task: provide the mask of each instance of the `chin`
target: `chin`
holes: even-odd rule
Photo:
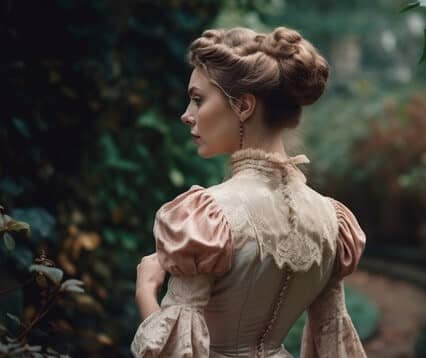
[[[212,152],[207,151],[202,147],[204,146],[199,146],[198,149],[198,155],[202,158],[206,159],[210,158],[216,154],[214,154],[210,153]]]

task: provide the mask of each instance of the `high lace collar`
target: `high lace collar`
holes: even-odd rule
[[[306,175],[295,165],[310,162],[306,155],[300,154],[286,159],[279,153],[266,152],[265,150],[257,148],[246,148],[235,151],[230,157],[231,167],[231,175],[234,176],[238,173],[243,172],[253,172],[263,174],[269,176],[283,178],[289,175],[296,175],[306,184]]]

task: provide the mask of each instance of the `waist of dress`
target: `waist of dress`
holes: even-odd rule
[[[220,349],[216,347],[210,347],[209,358],[267,358],[294,358],[285,348],[282,344],[280,347],[272,348],[266,348],[262,355],[256,355],[256,350],[255,346],[249,347],[240,347],[237,349],[232,350],[230,349]]]

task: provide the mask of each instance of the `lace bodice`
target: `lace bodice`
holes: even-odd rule
[[[346,206],[334,199],[321,195],[306,184],[306,177],[297,165],[310,162],[304,154],[285,159],[278,154],[250,148],[235,152],[231,157],[231,176],[222,183],[208,188],[196,185],[161,207],[157,212],[154,228],[158,257],[163,268],[171,273],[167,293],[161,303],[161,309],[147,317],[139,326],[132,344],[132,351],[136,357],[292,357],[282,344],[288,331],[305,309],[309,313],[301,345],[303,358],[320,357],[365,357],[364,351],[345,307],[342,279],[355,270],[365,245],[365,236],[355,217]]]
[[[306,177],[296,164],[309,163],[309,159],[304,155],[299,155],[285,160],[278,154],[267,153],[256,149],[247,149],[234,153],[231,159],[232,178],[221,185],[207,189],[221,205],[233,229],[234,245],[237,248],[242,246],[246,240],[254,240],[258,243],[259,255],[261,261],[268,255],[273,257],[278,267],[282,269],[285,263],[294,271],[308,271],[314,263],[320,265],[322,256],[323,246],[327,246],[329,256],[334,254],[335,246],[335,237],[337,230],[337,223],[333,217],[334,211],[331,203],[306,186]],[[311,235],[305,235],[317,215],[323,216],[323,220],[315,224],[315,232]]]

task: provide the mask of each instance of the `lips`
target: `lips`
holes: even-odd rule
[[[191,133],[192,137],[195,143],[196,142],[198,144],[199,144],[200,138],[200,136],[195,135]]]

